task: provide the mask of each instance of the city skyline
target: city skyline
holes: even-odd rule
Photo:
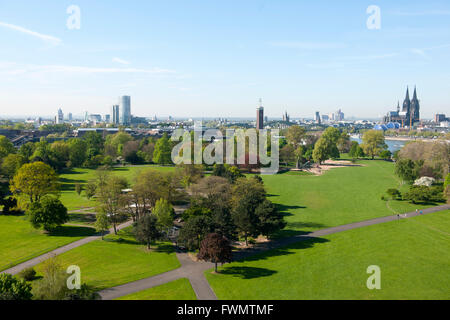
[[[148,117],[155,115],[191,118],[206,117],[253,118],[258,97],[263,97],[266,117],[279,119],[286,109],[292,118],[312,118],[318,109],[323,114],[342,109],[348,117],[379,119],[395,107],[406,86],[420,88],[421,117],[431,119],[438,113],[450,113],[448,94],[450,87],[450,63],[447,58],[450,50],[450,5],[443,0],[425,4],[418,1],[376,2],[381,10],[381,30],[369,30],[366,25],[368,3],[353,1],[342,4],[326,1],[316,4],[285,1],[281,4],[262,1],[199,4],[194,2],[146,3],[109,4],[105,1],[79,1],[75,4],[80,7],[80,29],[69,30],[66,25],[68,2],[57,4],[48,1],[34,3],[19,1],[3,4],[0,16],[0,36],[4,37],[4,49],[0,55],[0,117],[52,115],[60,108],[79,116],[86,111],[101,114],[111,114],[111,109],[117,102],[114,97],[126,95],[133,97],[133,115]],[[22,10],[25,4],[29,10]]]

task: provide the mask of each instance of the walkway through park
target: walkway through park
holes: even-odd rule
[[[27,268],[32,267],[48,259],[61,254],[68,251],[81,246],[90,242],[101,239],[103,237],[100,235],[94,235],[79,240],[63,246],[56,249],[34,258],[26,261],[15,266],[5,270],[0,273],[8,273],[14,275]],[[117,226],[117,230],[120,230],[129,226],[133,224],[132,220]],[[114,232],[114,228],[110,228],[105,234],[109,234]]]
[[[188,278],[199,300],[218,300],[204,275],[205,271],[214,267],[214,264],[203,262],[195,262],[185,253],[176,253],[181,264],[180,268],[158,275],[101,291],[100,294],[103,300],[110,300],[157,286],[182,278]],[[240,260],[252,255],[269,250],[274,249],[310,239],[354,229],[417,216],[421,215],[420,211],[397,215],[395,215],[368,220],[330,228],[323,229],[306,234],[293,236],[272,241],[261,244],[249,249],[239,251],[234,254],[234,260]],[[422,215],[450,209],[450,204],[440,206],[422,210]]]
[[[177,252],[176,254],[181,264],[180,268],[154,276],[104,290],[100,292],[102,299],[106,300],[110,300],[157,286],[182,278],[187,278],[190,282],[198,300],[216,300],[217,298],[205,277],[204,272],[214,267],[214,264],[205,262],[196,262],[191,259],[187,253]],[[252,248],[240,250],[234,254],[234,260],[240,260],[258,253],[314,238],[320,237],[349,230],[417,216],[421,214],[420,212],[411,212],[406,214],[394,215],[349,224],[315,231],[307,234],[293,236],[259,244]],[[94,235],[74,242],[27,261],[1,272],[15,275],[24,269],[34,266],[48,259],[93,241],[101,239],[101,235]],[[450,210],[450,204],[439,206],[422,210],[422,214],[428,214],[440,211]],[[125,228],[133,224],[132,220],[118,226],[118,230]],[[109,229],[108,233],[114,233],[113,229]]]

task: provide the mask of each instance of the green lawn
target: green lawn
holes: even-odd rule
[[[91,228],[87,228],[71,226],[64,226],[59,228],[50,235],[44,234],[42,231],[34,229],[24,216],[6,216],[0,215],[0,271],[8,268],[72,242],[93,234],[95,230]]]
[[[212,274],[210,270],[204,273],[219,299],[249,299],[254,300],[277,299],[444,299],[450,299],[450,210],[417,217],[356,229],[293,245],[254,256],[243,262],[236,262],[220,268],[221,274]],[[381,269],[381,290],[370,290],[365,286],[369,276],[366,272],[367,266],[378,265]]]
[[[117,300],[197,300],[196,296],[188,279],[187,278],[183,278],[159,286],[148,289],[135,293],[116,299]]]
[[[119,285],[152,276],[178,268],[180,264],[175,254],[173,245],[169,243],[159,243],[149,252],[146,247],[136,242],[130,233],[131,229],[127,228],[119,232],[118,236],[112,235],[105,237],[105,241],[99,240],[94,241],[69,251],[57,257],[58,260],[65,268],[71,265],[76,265],[80,267],[82,282],[93,286],[99,290]],[[42,269],[42,263],[35,268],[38,272]]]
[[[97,204],[95,200],[89,200],[85,197],[84,190],[79,196],[75,191],[75,184],[79,183],[80,184],[85,185],[91,180],[96,179],[95,170],[83,168],[75,168],[60,175],[60,181],[62,184],[61,200],[68,209],[70,211],[86,208],[95,207]],[[175,167],[164,167],[149,165],[143,165],[145,166],[122,167],[116,167],[112,170],[115,175],[127,178],[130,183],[131,184],[138,173],[143,170],[150,168],[161,171],[173,171]]]
[[[411,204],[405,201],[382,201],[381,196],[390,188],[399,188],[399,181],[394,175],[394,167],[393,163],[379,160],[375,161],[358,161],[359,167],[334,168],[319,176],[304,175],[289,173],[263,176],[264,181],[270,200],[279,205],[281,210],[286,213],[286,220],[289,224],[280,236],[286,236],[305,231],[309,231],[361,221],[373,218],[391,215],[395,212],[403,213],[426,207]],[[403,191],[407,190],[407,185],[400,187]]]

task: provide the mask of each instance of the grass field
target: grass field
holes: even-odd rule
[[[93,234],[95,230],[91,228],[78,227],[74,226],[64,226],[59,228],[50,235],[44,234],[42,231],[34,229],[24,216],[6,216],[0,215],[0,271],[8,268],[72,242]]]
[[[153,251],[147,251],[146,247],[136,242],[130,233],[131,229],[128,228],[120,231],[118,235],[110,235],[105,237],[105,241],[99,240],[94,241],[69,251],[57,257],[57,259],[65,269],[71,265],[76,265],[80,267],[81,271],[81,278],[82,282],[93,286],[99,290],[119,285],[159,274],[180,267],[180,263],[176,257],[174,250],[173,245],[169,243],[159,243],[153,247]],[[38,274],[42,267],[42,263],[36,267]]]
[[[359,167],[334,168],[320,176],[303,175],[284,173],[285,174],[263,176],[264,181],[270,200],[279,205],[280,209],[286,214],[287,228],[282,231],[280,236],[286,236],[303,232],[341,225],[373,218],[391,215],[395,212],[403,213],[426,207],[411,204],[405,201],[382,201],[381,196],[390,188],[399,188],[400,181],[394,175],[394,163],[383,161],[366,161],[358,161]],[[407,190],[407,185],[400,187],[403,191]]]
[[[249,299],[253,300],[278,299],[450,299],[450,214],[450,210],[428,215],[356,229],[270,251],[250,258],[246,261],[229,264],[221,268],[221,274],[212,274],[210,270],[204,273],[219,299]],[[369,276],[366,272],[367,266],[378,265],[381,269],[381,290],[370,290],[365,286]]]
[[[97,204],[95,200],[89,200],[85,197],[84,190],[79,196],[75,191],[75,184],[79,183],[80,184],[85,185],[91,180],[96,179],[95,170],[83,168],[75,168],[60,175],[60,181],[62,184],[61,200],[68,209],[70,211],[86,208],[95,207]],[[143,166],[121,167],[115,167],[113,170],[113,174],[127,178],[130,184],[132,184],[135,177],[141,171],[150,168],[160,171],[173,171],[175,167],[164,167],[148,165]]]
[[[183,278],[162,285],[145,290],[122,297],[115,300],[196,300],[196,296],[188,279],[187,278]]]

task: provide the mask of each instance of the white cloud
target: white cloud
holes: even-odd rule
[[[117,57],[114,57],[112,60],[112,61],[120,64],[127,65],[132,64],[128,61],[124,60]]]
[[[342,48],[346,47],[346,45],[342,43],[324,42],[273,42],[269,45],[276,47],[290,48],[297,49],[313,50],[322,49],[333,49]]]
[[[61,39],[48,35],[42,34],[22,27],[10,24],[3,22],[0,21],[0,26],[7,28],[27,34],[35,37],[47,42],[54,44],[59,44],[63,41]]]

